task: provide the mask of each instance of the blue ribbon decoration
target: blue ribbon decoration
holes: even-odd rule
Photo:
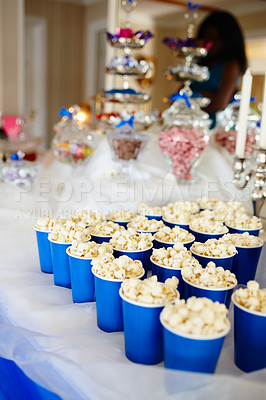
[[[178,92],[179,93],[177,93],[173,95],[169,98],[170,101],[174,101],[180,99],[184,99],[187,106],[187,107],[191,108],[191,105],[189,101],[189,97],[186,93],[182,93],[182,94]]]
[[[242,100],[239,99],[236,99],[234,96],[233,98],[231,98],[230,102],[233,103],[238,103]],[[255,102],[256,98],[253,96],[251,97],[250,98],[250,103],[251,103]]]
[[[57,114],[61,117],[66,117],[70,120],[74,119],[73,118],[73,116],[71,112],[67,109],[62,107],[59,113]]]
[[[115,128],[119,128],[126,125],[127,123],[133,130],[134,128],[134,117],[133,115],[127,120],[123,120],[119,123],[116,126],[115,124]]]
[[[189,1],[188,3],[187,1],[187,6],[189,10],[193,12],[200,7],[200,4],[198,3],[193,5],[193,3]]]
[[[129,88],[127,89],[113,89],[106,91],[104,91],[104,94],[113,94],[117,93],[122,94],[130,94],[137,95],[142,94],[141,92],[137,92],[136,90]]]

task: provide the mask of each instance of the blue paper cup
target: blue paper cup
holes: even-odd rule
[[[238,233],[238,234],[242,234],[246,232],[248,232],[250,235],[259,236],[260,230],[262,229],[262,225],[261,228],[257,229],[242,229],[234,228],[226,224],[227,228],[229,229],[229,233],[233,234]]]
[[[167,219],[162,218],[163,221],[165,225],[171,228],[171,229],[175,227],[175,226],[179,226],[181,228],[189,231],[189,224],[184,224],[176,222],[172,222],[165,220]]]
[[[233,259],[231,271],[235,274],[238,282],[238,284],[242,284],[246,285],[249,280],[254,280],[263,244],[261,246],[253,247],[243,247],[235,246],[237,250],[237,253]]]
[[[232,301],[234,305],[234,360],[237,367],[245,372],[250,372],[265,368],[266,368],[266,314],[261,313],[244,308],[235,301],[235,293],[232,296]]]
[[[190,232],[194,235],[196,241],[203,243],[207,241],[209,239],[218,239],[225,235],[227,232],[228,234],[228,227],[226,232],[222,233],[214,234],[216,233],[205,233],[196,231],[190,228]]]
[[[91,241],[93,241],[97,243],[98,244],[100,244],[104,242],[109,242],[111,240],[112,236],[113,235],[109,236],[104,236],[92,234],[90,234],[91,236]]]
[[[218,361],[225,337],[230,330],[230,322],[228,319],[228,329],[221,334],[215,336],[207,337],[194,336],[182,333],[177,333],[169,328],[164,322],[160,315],[160,320],[163,327],[163,339],[164,361],[164,367],[172,369],[194,372],[209,373],[214,373]]]
[[[193,257],[197,259],[201,265],[201,266],[205,268],[210,261],[211,263],[211,261],[215,263],[217,267],[219,266],[229,270],[231,271],[233,260],[235,256],[235,254],[227,257],[213,257],[200,255],[192,251],[194,250],[190,249],[191,253],[192,253]]]
[[[33,229],[35,229],[38,247],[39,258],[41,271],[45,273],[53,273],[53,269],[51,253],[50,244],[48,238],[48,236],[50,232],[41,230],[36,228]]]
[[[193,243],[194,243],[195,239],[195,238],[192,240],[188,242],[181,242],[179,241],[171,243],[172,242],[165,242],[155,238],[154,237],[153,246],[156,249],[163,248],[172,247],[177,243],[181,243],[189,250]]]
[[[174,276],[178,278],[179,282],[178,287],[178,291],[180,295],[180,298],[183,299],[184,297],[184,284],[183,279],[181,273],[181,268],[177,268],[167,267],[159,264],[153,261],[151,255],[150,262],[151,260],[152,271],[152,275],[157,275],[157,278],[159,282],[165,282],[166,279],[171,278]]]
[[[162,220],[162,216],[154,215],[145,214],[145,217],[149,219],[150,221],[150,219],[154,219],[159,221]]]
[[[152,247],[151,245],[148,249],[142,250],[129,251],[127,250],[118,250],[114,248],[113,249],[113,254],[115,258],[117,258],[121,256],[126,255],[132,259],[135,260],[140,260],[142,263],[143,267],[145,270],[145,277],[147,273],[147,272],[151,270],[150,257],[152,253]]]
[[[94,276],[95,292],[96,302],[97,322],[97,326],[102,330],[106,332],[118,332],[123,331],[124,327],[123,320],[122,305],[122,301],[119,292],[123,280],[119,280],[106,278],[96,273],[92,266],[92,272]]]
[[[76,303],[91,302],[95,301],[94,277],[91,271],[91,263],[92,259],[89,259],[72,255],[69,251],[70,247],[68,247],[66,251],[69,258],[70,276],[71,280],[72,296],[73,302]]]
[[[110,221],[115,223],[119,225],[125,227],[123,228],[127,228],[127,224],[131,222],[133,220],[123,221],[115,220],[111,219],[107,219],[107,221]]]
[[[141,364],[152,365],[160,363],[163,359],[163,346],[162,327],[160,323],[159,317],[164,305],[145,304],[133,301],[125,297],[120,289],[119,293],[122,299],[124,330],[125,353],[127,358],[132,362]]]
[[[183,278],[184,284],[185,299],[189,299],[188,298],[193,296],[198,297],[205,297],[210,299],[214,302],[217,301],[226,305],[227,308],[229,308],[231,299],[231,296],[235,287],[236,287],[237,283],[229,287],[223,288],[218,288],[204,287],[198,286],[188,281],[187,279]]]
[[[70,243],[62,243],[58,242],[48,239],[50,243],[51,252],[53,268],[54,282],[55,285],[64,287],[71,288],[71,284],[69,264],[69,258],[66,252],[67,249],[70,245]]]

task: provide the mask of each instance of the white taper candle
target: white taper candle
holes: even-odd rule
[[[250,69],[248,68],[245,73],[243,77],[242,84],[241,97],[239,113],[238,126],[238,130],[236,142],[235,155],[236,157],[243,158],[245,157],[245,150],[247,131],[248,114],[249,110],[251,90],[252,84],[252,75]]]
[[[264,86],[264,94],[263,99],[262,114],[261,123],[260,134],[260,138],[259,147],[263,149],[266,149],[266,75],[265,73]]]

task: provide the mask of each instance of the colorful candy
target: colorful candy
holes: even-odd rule
[[[198,131],[194,128],[188,128],[174,126],[168,130],[161,132],[159,139],[159,144],[162,151],[171,161],[173,168],[173,174],[178,178],[182,180],[192,180],[191,169],[196,160],[198,159],[208,143],[208,138],[205,134]]]
[[[94,152],[94,150],[89,144],[83,143],[79,144],[66,141],[65,142],[59,141],[61,142],[56,142],[54,145],[54,151],[59,161],[71,164],[78,164],[84,161],[90,155]]]

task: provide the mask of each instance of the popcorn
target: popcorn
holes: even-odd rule
[[[55,224],[59,223],[60,220],[56,218],[50,218],[49,216],[45,216],[45,217],[38,219],[35,225],[35,228],[40,230],[50,232]]]
[[[122,226],[121,226],[118,224],[111,221],[109,221],[105,222],[99,223],[91,227],[90,228],[90,232],[92,235],[107,236],[112,236],[115,232],[119,232],[124,230],[126,229]]]
[[[225,235],[221,238],[224,242],[230,243],[236,246],[237,247],[259,247],[263,245],[263,240],[257,236],[251,235],[247,232],[242,233],[244,234],[229,234],[229,233]]]
[[[139,205],[138,212],[138,213],[142,215],[158,216],[162,216],[162,208],[160,207],[153,207],[146,205],[148,204],[143,203]]]
[[[176,300],[174,304],[170,304],[165,306],[161,314],[161,317],[166,326],[177,333],[204,337],[217,335],[227,331],[230,326],[230,323],[227,317],[228,311],[225,306],[226,305],[215,302],[207,298],[202,298],[190,297],[186,304],[185,300]]]
[[[173,247],[154,249],[151,258],[152,262],[157,264],[175,269],[183,268],[189,266],[193,268],[200,265],[198,261],[192,256],[190,251],[188,251],[186,247],[184,247],[182,243],[178,242]]]
[[[87,226],[91,226],[96,224],[99,222],[104,222],[104,218],[102,214],[98,212],[94,212],[91,210],[82,210],[78,209],[71,217],[76,220],[83,221]]]
[[[106,219],[115,221],[124,222],[132,221],[136,216],[137,215],[133,212],[128,210],[124,210],[120,211],[116,210],[118,211],[115,211],[106,215]]]
[[[250,217],[246,214],[240,213],[240,212],[231,216],[226,219],[226,224],[231,227],[237,229],[245,230],[245,229],[249,230],[260,229],[262,228],[262,224],[259,218],[255,217],[257,216]]]
[[[203,197],[200,199],[198,199],[198,202],[199,208],[203,209],[207,209],[212,210],[216,205],[219,201],[220,200],[213,198]]]
[[[97,274],[106,278],[111,279],[123,280],[128,278],[139,277],[143,276],[145,271],[140,260],[133,260],[125,255],[118,258],[114,258],[114,256],[110,252],[98,257],[93,259],[91,263],[93,267],[93,271]]]
[[[220,258],[232,256],[237,253],[235,246],[233,244],[224,242],[222,238],[220,239],[209,239],[204,243],[196,242],[195,241],[191,247],[191,251],[199,255],[213,257],[222,257]]]
[[[130,300],[135,301],[140,303],[151,304],[155,304],[162,305],[173,301],[177,298],[178,294],[177,287],[179,280],[175,277],[167,279],[164,283],[157,281],[157,276],[150,276],[152,277],[142,280],[136,278],[132,278],[124,281],[121,285],[121,290],[123,295]]]
[[[154,234],[154,238],[157,240],[168,243],[174,243],[179,241],[185,243],[186,243],[190,242],[194,240],[194,236],[189,232],[188,231],[177,226],[171,229],[171,228],[166,226],[162,228],[159,231]]]
[[[243,307],[252,311],[260,312],[261,313],[266,314],[266,288],[260,289],[259,287],[259,283],[255,281],[249,281],[247,284],[247,288],[241,288],[235,291],[234,296],[236,303]]]
[[[71,219],[66,220],[62,220],[57,223],[53,225],[52,232],[48,235],[48,239],[58,242],[63,243],[71,243],[75,241],[81,242],[90,240],[91,236],[90,236],[88,228],[86,228],[86,224],[82,222],[76,223]]]
[[[207,233],[219,234],[228,232],[228,228],[221,222],[211,219],[204,217],[197,217],[192,220],[192,221],[189,226],[190,229],[196,231],[196,232]]]
[[[70,247],[69,249],[69,253],[74,256],[81,257],[85,259],[89,259],[104,255],[106,253],[113,253],[113,250],[111,245],[105,242],[101,244],[98,244],[93,241],[89,242],[82,242],[74,241]]]
[[[189,214],[191,213],[180,212],[179,210],[173,209],[167,209],[164,211],[164,215],[163,218],[165,221],[180,224],[189,224],[192,220],[194,216],[195,215]]]
[[[159,221],[155,219],[148,219],[147,217],[143,216],[137,216],[133,221],[128,224],[128,228],[132,228],[137,230],[153,232],[157,231],[165,226],[162,220]]]
[[[221,288],[225,288],[235,286],[237,282],[235,275],[228,270],[224,270],[224,268],[220,267],[216,267],[215,262],[209,262],[205,269],[200,265],[194,267],[189,265],[183,268],[181,272],[182,277],[192,284],[200,287]]]
[[[188,214],[197,213],[199,210],[199,205],[196,203],[198,202],[186,201],[178,201],[174,203],[169,203],[167,206],[163,207],[162,206],[163,214],[164,216],[168,211],[173,210],[180,213],[190,213]]]
[[[115,232],[112,238],[109,243],[113,246],[114,249],[119,250],[133,251],[140,250],[144,250],[149,249],[152,245],[153,236],[149,233],[139,233],[134,230],[130,228],[131,229],[125,230],[125,229],[119,232]]]

